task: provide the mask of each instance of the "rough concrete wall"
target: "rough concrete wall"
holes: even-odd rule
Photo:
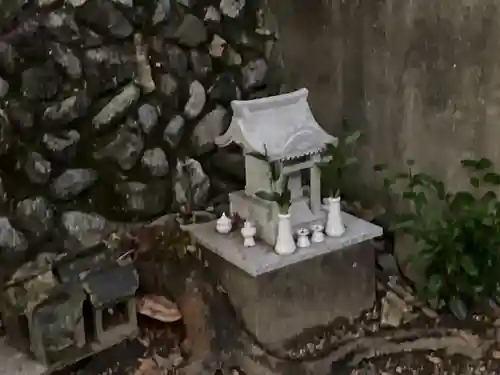
[[[341,121],[344,117],[351,125],[359,128],[366,134],[366,143],[357,150],[362,160],[361,182],[373,192],[379,186],[373,179],[372,164],[386,162],[395,167],[401,167],[405,158],[416,159],[418,168],[442,178],[454,188],[464,187],[466,181],[459,165],[460,159],[466,156],[489,157],[500,165],[499,129],[500,111],[500,36],[499,17],[500,3],[493,0],[321,0],[290,0],[285,7],[280,0],[267,0],[277,18],[280,29],[280,44],[289,81],[293,86],[307,86],[311,91],[311,99],[314,112],[325,128],[338,135],[341,130]]]

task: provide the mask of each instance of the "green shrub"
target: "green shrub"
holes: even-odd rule
[[[426,283],[417,290],[429,300],[433,308],[443,308],[446,304],[454,314],[462,318],[466,315],[466,309],[480,302],[498,295],[500,275],[500,204],[494,191],[500,184],[500,175],[492,171],[492,162],[485,158],[478,160],[462,160],[461,165],[469,171],[471,191],[450,192],[443,183],[424,173],[415,173],[412,160],[407,162],[407,171],[403,173],[390,173],[383,164],[374,168],[383,173],[385,186],[409,204],[410,211],[396,216],[394,229],[402,231],[414,239],[419,251],[415,253],[412,260],[420,266],[426,278]]]

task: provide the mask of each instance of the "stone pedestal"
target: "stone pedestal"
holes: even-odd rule
[[[369,240],[382,234],[381,228],[344,213],[344,222],[348,229],[341,238],[328,238],[323,244],[314,244],[310,248],[299,249],[293,254],[286,256],[278,256],[266,243],[258,242],[254,248],[245,248],[239,230],[227,235],[222,235],[216,232],[214,222],[184,227],[195,241],[204,248],[208,249],[206,256],[209,265],[216,273],[234,305],[244,320],[247,326],[259,340],[269,345],[279,346],[310,328],[329,324],[339,317],[354,318],[362,311],[371,307],[375,298],[375,283],[374,250],[370,245]]]

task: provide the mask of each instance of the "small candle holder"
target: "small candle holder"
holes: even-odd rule
[[[297,242],[297,246],[300,248],[305,248],[310,246],[311,244],[309,237],[310,232],[309,230],[305,228],[302,228],[297,231],[298,237]]]
[[[252,247],[256,245],[254,237],[256,234],[256,228],[250,221],[246,220],[241,230],[241,233],[244,239],[244,247]]]
[[[314,243],[319,243],[324,242],[325,238],[324,231],[324,226],[319,224],[316,224],[311,226],[312,232],[313,232],[311,240]]]

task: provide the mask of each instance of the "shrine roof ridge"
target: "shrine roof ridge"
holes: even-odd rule
[[[270,161],[295,159],[303,156],[316,154],[322,151],[328,143],[336,142],[336,138],[327,133],[315,120],[307,100],[309,91],[304,88],[292,92],[269,97],[243,101],[239,100],[231,102],[234,114],[227,132],[216,139],[216,143],[222,148],[232,143],[238,144],[247,152],[265,154],[267,149],[267,155]]]

